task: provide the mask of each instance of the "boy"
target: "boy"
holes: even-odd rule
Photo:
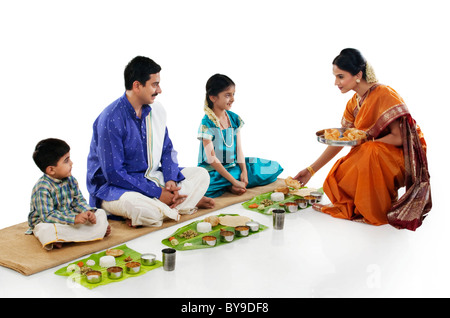
[[[70,146],[62,140],[50,138],[41,141],[37,144],[32,159],[44,174],[35,185],[32,191],[30,210],[28,221],[29,228],[26,234],[34,234],[39,240],[45,249],[50,250],[54,247],[60,248],[63,242],[74,242],[98,240],[111,233],[104,209],[94,210],[88,205],[79,188],[77,180],[71,175],[72,163],[70,159]]]

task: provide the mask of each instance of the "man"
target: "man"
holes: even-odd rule
[[[195,207],[210,208],[214,206],[214,200],[204,196],[209,184],[209,176],[205,168],[193,167],[181,169],[178,165],[176,152],[169,137],[166,125],[166,113],[161,104],[154,101],[161,92],[160,83],[160,66],[147,57],[138,56],[129,62],[124,71],[126,93],[104,109],[94,123],[92,139],[88,158],[87,187],[90,194],[90,203],[111,213],[126,218],[130,226],[161,226],[165,216],[179,221],[180,214],[192,212]]]

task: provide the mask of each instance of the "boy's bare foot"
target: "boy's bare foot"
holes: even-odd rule
[[[207,209],[212,208],[215,206],[215,202],[212,198],[206,197],[204,196],[197,204],[196,206],[199,208]]]

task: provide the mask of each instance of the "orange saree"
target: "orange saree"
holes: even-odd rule
[[[423,219],[431,209],[431,194],[426,155],[426,143],[419,128],[411,116],[402,98],[391,88],[384,85],[376,84],[359,100],[356,95],[348,102],[342,120],[342,127],[355,127],[368,133],[370,141],[351,149],[347,155],[336,162],[330,171],[324,183],[323,189],[333,205],[323,207],[321,211],[334,217],[359,221],[375,225],[390,224],[397,228],[403,228],[414,230],[421,225]],[[393,121],[399,119],[402,132],[403,148],[375,141],[388,133],[387,128]],[[398,189],[406,185],[405,194],[398,200]]]

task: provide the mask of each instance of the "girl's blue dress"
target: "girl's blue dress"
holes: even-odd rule
[[[244,123],[242,119],[235,113],[230,111],[226,111],[230,120],[231,126],[226,129],[220,129],[218,120],[214,113],[205,106],[205,115],[201,122],[198,133],[198,138],[200,141],[198,162],[198,166],[205,168],[209,172],[210,178],[210,185],[205,196],[214,198],[223,194],[232,184],[223,177],[208,163],[203,144],[203,139],[212,140],[216,156],[221,162],[225,169],[236,179],[240,179],[241,170],[237,162],[237,133],[242,127]],[[254,157],[246,157],[245,160],[248,176],[248,183],[247,188],[264,185],[274,182],[283,169],[278,162]]]

